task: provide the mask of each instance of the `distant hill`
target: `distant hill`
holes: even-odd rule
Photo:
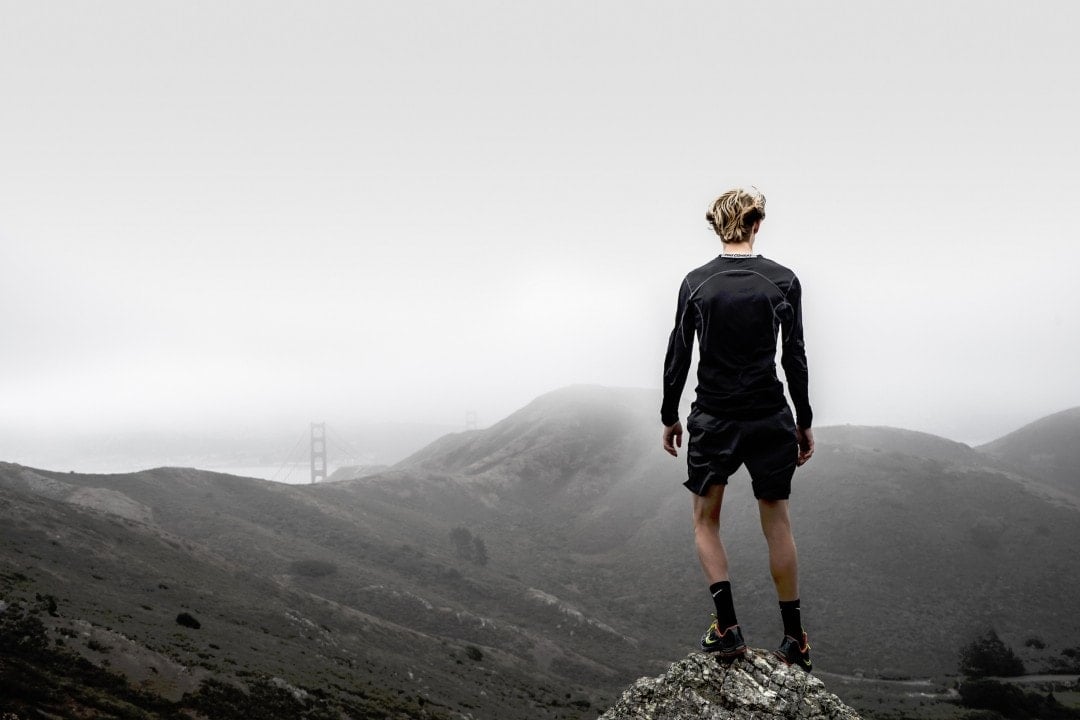
[[[386,465],[349,465],[336,468],[325,481],[330,482],[335,482],[356,479],[377,474],[390,468]]]
[[[1059,600],[1071,591],[1052,588],[1052,577],[1080,591],[1080,564],[1063,551],[1080,539],[1080,507],[964,444],[925,433],[892,428],[845,426],[817,428],[818,452],[813,461],[797,473],[792,505],[802,556],[805,615],[820,636],[815,645],[826,662],[839,669],[895,674],[944,673],[955,668],[955,650],[971,632],[990,624],[1021,645],[1029,633],[1080,638],[1080,624],[1062,614]],[[648,628],[661,637],[692,639],[709,611],[690,540],[689,495],[680,485],[685,476],[684,458],[672,459],[660,451],[657,393],[579,386],[547,394],[487,431],[448,436],[394,467],[393,483],[401,501],[419,509],[451,508],[530,560],[531,582],[547,582],[574,598],[572,590],[590,586],[599,597],[620,599],[618,618],[632,628]],[[744,623],[767,633],[778,633],[764,546],[746,471],[739,471],[729,488],[723,522]],[[911,629],[900,635],[883,630],[892,624]],[[948,649],[928,656],[925,643]],[[586,606],[594,600],[584,591],[576,600]]]
[[[0,433],[0,458],[28,465],[88,473],[114,473],[163,466],[184,466],[216,469],[234,474],[264,470],[275,471],[293,467],[298,457],[306,461],[305,453],[309,430],[306,424],[282,427],[274,422],[263,427],[230,433],[214,432],[209,429],[197,431],[117,430],[68,436],[62,433],[41,435],[32,429],[17,428]],[[334,468],[345,462],[367,466],[397,462],[455,428],[445,424],[382,421],[358,423],[341,422],[328,425],[328,462]],[[287,474],[279,471],[277,479]]]
[[[393,483],[398,489],[422,486],[420,506],[431,508],[455,508],[470,522],[499,524],[499,515],[512,518],[513,527],[533,528],[541,534],[557,529],[579,553],[621,548],[641,522],[655,515],[658,507],[671,497],[671,483],[658,480],[671,475],[672,459],[660,451],[657,396],[654,391],[583,386],[574,386],[548,393],[486,430],[448,435],[393,467]]]
[[[490,428],[446,435],[393,467],[369,476],[315,485],[291,486],[190,469],[166,468],[125,475],[79,475],[0,464],[0,596],[7,601],[55,595],[60,610],[51,630],[96,662],[122,666],[118,652],[94,653],[88,641],[159,654],[158,684],[178,697],[205,677],[281,679],[296,688],[323,688],[338,705],[384,702],[412,716],[469,713],[477,717],[595,717],[634,677],[659,672],[694,647],[711,609],[691,542],[684,458],[672,459],[660,450],[659,395],[654,391],[577,386],[546,394]],[[1080,646],[1080,625],[1066,599],[1080,595],[1080,565],[1071,550],[1080,542],[1080,503],[1023,473],[1019,464],[933,435],[897,429],[844,426],[817,428],[818,453],[796,476],[792,510],[801,555],[804,611],[819,669],[891,676],[949,674],[964,639],[990,625],[1037,670],[1066,648]],[[722,519],[740,616],[751,644],[770,647],[780,639],[780,625],[749,480],[742,471],[731,480]],[[180,611],[202,620],[199,631],[175,625]],[[77,641],[62,634],[81,624],[99,634]],[[1045,642],[1045,651],[1022,647],[1032,636]]]
[[[954,463],[979,463],[980,458],[977,452],[968,445],[928,433],[881,426],[864,426],[842,425],[815,429],[815,434],[828,445],[886,452]]]
[[[1004,461],[1026,473],[1047,481],[1064,491],[1080,498],[1080,412],[1080,406],[1044,417],[998,439],[979,447],[979,451]]]

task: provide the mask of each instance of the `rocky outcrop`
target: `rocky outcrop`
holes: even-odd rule
[[[821,680],[796,668],[787,666],[765,650],[748,649],[746,656],[728,665],[721,664],[715,657],[701,653],[693,653],[672,665],[665,674],[654,678],[642,678],[635,682],[608,711],[599,720],[766,720],[774,718],[790,718],[794,720],[859,720],[859,715],[826,689]]]

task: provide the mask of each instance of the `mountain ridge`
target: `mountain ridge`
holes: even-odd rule
[[[708,605],[689,537],[689,496],[681,486],[685,465],[659,450],[658,392],[583,386],[547,394],[488,429],[448,435],[393,467],[367,477],[301,486],[182,468],[166,468],[119,475],[80,475],[0,463],[0,576],[26,575],[25,592],[59,597],[61,614],[107,626],[186,666],[223,674],[235,663],[309,689],[323,684],[348,687],[348,676],[398,691],[415,707],[506,717],[588,717],[642,672],[660,672],[700,636]],[[1044,486],[989,454],[924,432],[834,425],[818,429],[818,454],[796,477],[791,508],[803,561],[805,615],[820,668],[887,676],[948,673],[956,663],[946,650],[927,657],[924,647],[958,648],[969,631],[990,625],[1016,647],[1034,633],[1048,640],[1044,654],[1025,649],[1037,668],[1080,632],[1055,599],[1080,593],[1076,561],[1058,550],[1080,542],[1080,510],[1041,491]],[[748,480],[743,471],[734,476],[725,499],[724,523],[741,619],[753,644],[779,639],[778,616]],[[184,608],[202,619],[208,631],[184,631],[190,647],[170,645],[175,615]],[[884,607],[891,622],[922,629],[905,636],[884,635]],[[212,633],[218,650],[196,640]],[[265,605],[248,618],[253,596]]]

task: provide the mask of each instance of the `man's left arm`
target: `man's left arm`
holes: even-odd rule
[[[781,364],[784,370],[788,388],[796,413],[796,424],[801,430],[809,431],[812,425],[812,411],[808,397],[808,369],[804,343],[801,304],[801,285],[797,277],[793,277],[787,300],[791,310],[788,321],[782,328],[783,335]]]

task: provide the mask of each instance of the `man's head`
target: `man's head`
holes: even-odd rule
[[[725,244],[748,242],[752,239],[759,223],[765,216],[765,197],[755,187],[748,189],[739,188],[727,191],[716,199],[706,214],[706,220]]]

